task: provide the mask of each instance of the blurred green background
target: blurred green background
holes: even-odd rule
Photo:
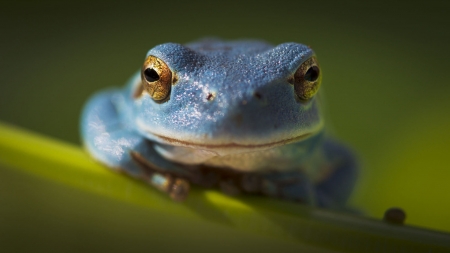
[[[449,101],[450,56],[449,1],[426,1],[422,3],[383,1],[260,1],[250,2],[232,1],[210,2],[140,1],[123,3],[78,1],[59,3],[41,1],[37,2],[13,2],[0,4],[0,120],[18,125],[46,135],[79,144],[78,127],[79,115],[84,102],[94,92],[105,87],[122,85],[140,66],[147,50],[160,43],[169,42],[186,43],[208,35],[227,39],[250,38],[262,39],[275,44],[290,41],[300,42],[309,45],[315,50],[324,73],[323,86],[325,90],[328,121],[335,135],[355,148],[359,155],[362,166],[361,177],[351,203],[371,217],[380,218],[388,207],[399,206],[406,210],[408,224],[450,232],[450,167],[449,162],[450,132]]]

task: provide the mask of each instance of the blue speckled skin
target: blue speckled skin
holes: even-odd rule
[[[315,54],[308,46],[295,43],[286,43],[275,46],[259,41],[235,41],[203,40],[185,45],[170,43],[159,45],[150,50],[146,56],[153,55],[164,61],[177,78],[168,99],[162,102],[155,102],[147,93],[137,98],[133,96],[141,83],[140,72],[135,75],[124,89],[110,89],[97,94],[90,99],[83,112],[81,123],[81,132],[84,145],[94,158],[113,169],[122,170],[133,176],[147,181],[153,173],[167,174],[186,179],[192,183],[211,186],[218,185],[227,193],[246,192],[299,201],[324,207],[343,207],[356,181],[356,165],[352,154],[343,146],[327,137],[324,131],[324,124],[320,109],[320,92],[307,101],[300,100],[288,80],[304,61]],[[256,189],[251,183],[242,183],[248,175],[258,177]],[[137,154],[146,161],[138,163],[131,153]],[[212,171],[218,181],[209,179]]]

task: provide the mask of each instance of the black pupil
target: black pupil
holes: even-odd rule
[[[317,80],[319,76],[319,68],[317,66],[313,66],[309,68],[305,74],[304,79],[308,81],[313,82]]]
[[[160,78],[158,74],[155,70],[151,68],[147,68],[144,72],[144,76],[147,81],[149,82],[153,82],[159,80],[159,78]]]

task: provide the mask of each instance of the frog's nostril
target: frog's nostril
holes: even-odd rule
[[[206,99],[207,101],[211,101],[214,100],[215,96],[216,98],[216,93],[214,92],[211,93],[211,92],[207,94]]]
[[[258,92],[254,92],[253,95],[254,97],[258,99],[262,99],[262,94]]]

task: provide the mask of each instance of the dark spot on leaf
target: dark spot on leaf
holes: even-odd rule
[[[384,212],[384,221],[394,224],[399,224],[399,225],[403,224],[406,218],[406,214],[405,211],[400,208],[392,207],[394,208],[390,208]]]

